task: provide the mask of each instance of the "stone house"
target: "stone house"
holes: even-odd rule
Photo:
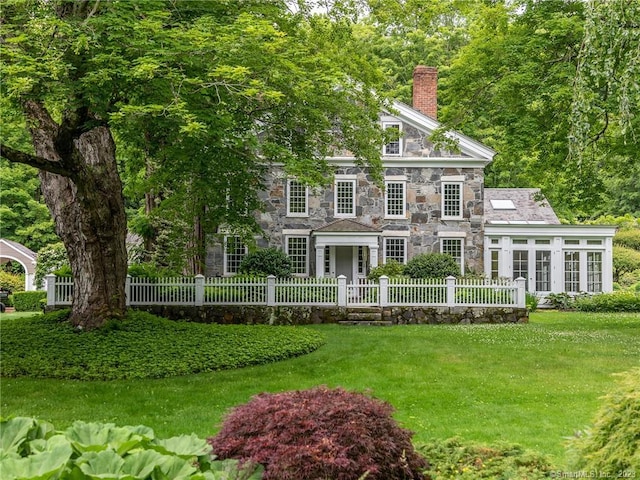
[[[364,278],[371,269],[391,259],[405,263],[415,255],[430,252],[441,252],[453,255],[463,272],[483,273],[490,277],[525,277],[529,290],[541,293],[569,291],[610,291],[612,287],[612,240],[614,227],[562,226],[552,209],[535,189],[484,189],[484,170],[497,152],[459,132],[448,132],[449,138],[457,144],[455,151],[434,145],[429,138],[441,125],[437,120],[437,69],[418,65],[414,71],[413,106],[394,101],[392,112],[383,112],[379,118],[383,128],[398,130],[398,140],[381,146],[384,171],[384,190],[374,183],[366,167],[357,166],[348,152],[326,159],[335,171],[334,183],[327,189],[311,188],[288,176],[276,165],[271,170],[261,196],[266,206],[257,219],[265,234],[258,242],[260,247],[273,246],[283,249],[291,258],[296,275],[306,277],[346,276],[349,282]],[[223,243],[210,246],[207,275],[234,275],[247,249],[237,237],[226,236]]]

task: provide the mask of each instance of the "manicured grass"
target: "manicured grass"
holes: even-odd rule
[[[191,432],[203,437],[216,433],[224,413],[231,407],[245,402],[256,393],[301,389],[323,384],[361,391],[368,390],[375,396],[390,402],[396,409],[396,419],[415,432],[414,443],[457,436],[463,439],[491,443],[502,441],[517,443],[551,456],[560,467],[564,461],[564,439],[591,422],[600,404],[599,398],[616,386],[613,374],[640,365],[640,314],[597,314],[544,312],[532,314],[531,323],[525,325],[403,326],[383,328],[324,325],[313,327],[326,336],[326,344],[311,354],[280,362],[247,368],[156,380],[123,380],[103,382],[87,382],[66,380],[2,379],[2,415],[37,416],[64,428],[75,420],[113,422],[119,425],[145,424],[164,437]]]

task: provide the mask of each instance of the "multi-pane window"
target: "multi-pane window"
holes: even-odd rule
[[[291,261],[293,274],[302,275],[306,275],[308,271],[308,237],[287,237],[287,253]]]
[[[551,251],[536,251],[536,291],[551,291]]]
[[[580,289],[580,252],[576,251],[564,251],[564,283],[565,285],[564,290],[567,292],[578,292]]]
[[[335,216],[350,217],[355,216],[355,180],[343,180],[337,179],[335,183]]]
[[[224,255],[224,275],[238,273],[240,265],[247,252],[246,247],[241,240],[240,237],[234,236],[225,236],[224,246],[225,250]]]
[[[459,238],[441,238],[441,253],[449,255],[453,257],[460,267],[462,273],[464,268],[463,259],[463,239]]]
[[[331,274],[331,251],[329,246],[325,246],[327,247],[324,247],[324,257],[323,261],[324,267],[324,276],[330,276]]]
[[[393,139],[388,142],[384,147],[384,155],[400,155],[401,153],[400,123],[387,123],[383,125],[385,130],[386,131],[391,134]]]
[[[602,252],[587,252],[587,292],[599,293],[602,292]]]
[[[442,218],[457,219],[462,218],[462,183],[442,183]]]
[[[385,216],[390,217],[405,217],[406,195],[405,182],[391,181],[385,182]]]
[[[308,187],[297,180],[289,179],[287,186],[287,216],[308,216]]]
[[[384,260],[386,264],[390,260],[394,260],[402,264],[406,263],[406,238],[385,238],[384,247]]]
[[[491,266],[491,279],[495,279],[499,277],[499,265],[500,251],[496,250],[491,250],[490,252],[491,258],[490,256]]]
[[[516,279],[521,277],[527,280],[527,284],[528,282],[528,258],[529,252],[526,250],[513,250],[513,264],[512,262],[513,269],[513,278]],[[528,284],[527,286],[528,291]]]
[[[366,274],[366,267],[367,265],[365,249],[369,247],[362,246],[358,246],[358,274],[362,274],[362,275]]]

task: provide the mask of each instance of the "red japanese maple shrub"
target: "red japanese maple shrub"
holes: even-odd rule
[[[308,479],[357,480],[367,473],[366,480],[421,480],[426,478],[423,472],[429,464],[414,450],[411,440],[411,432],[400,427],[392,417],[393,407],[389,404],[362,394],[349,392],[340,388],[317,387],[309,390],[257,395],[246,404],[237,407],[228,414],[218,435],[209,439],[214,454],[221,459],[231,458],[259,463],[265,466],[264,480],[293,480]]]

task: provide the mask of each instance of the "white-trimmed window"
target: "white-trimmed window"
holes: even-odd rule
[[[308,237],[304,236],[289,236],[286,240],[286,252],[291,260],[292,268],[292,273],[295,275],[308,275]]]
[[[287,216],[294,217],[308,217],[308,188],[309,187],[294,179],[288,179],[287,186]]]
[[[588,251],[587,254],[587,291],[594,293],[602,293],[602,282],[603,278],[602,271],[602,252]]]
[[[513,280],[521,277],[527,280],[528,284],[529,258],[529,250],[514,250],[512,256]]]
[[[580,291],[580,251],[564,251],[564,290],[567,292],[576,292]]]
[[[406,214],[406,181],[393,180],[385,181],[385,217],[390,218],[405,218]]]
[[[356,212],[355,199],[356,179],[350,179],[336,178],[334,187],[335,217],[355,217]]]
[[[491,274],[491,278],[494,279],[499,278],[500,268],[500,250],[490,250]]]
[[[542,292],[551,291],[551,251],[545,250],[539,250],[535,252],[536,258],[536,292]]]
[[[440,248],[441,253],[450,255],[454,258],[460,267],[461,274],[464,272],[464,238],[448,238],[440,238]]]
[[[401,238],[389,237],[384,239],[384,250],[383,254],[384,258],[384,263],[386,263],[390,260],[394,260],[402,264],[406,264],[406,238]]]
[[[223,271],[224,275],[233,275],[238,273],[240,265],[247,252],[247,248],[238,236],[226,236],[224,239],[224,262]]]
[[[463,218],[463,181],[447,181],[443,180],[441,184],[442,192],[442,219],[456,219],[458,220]]]
[[[383,151],[384,156],[400,156],[402,152],[401,124],[397,122],[384,122],[383,127],[385,131],[390,131],[393,136],[393,140],[391,140],[384,146]]]

